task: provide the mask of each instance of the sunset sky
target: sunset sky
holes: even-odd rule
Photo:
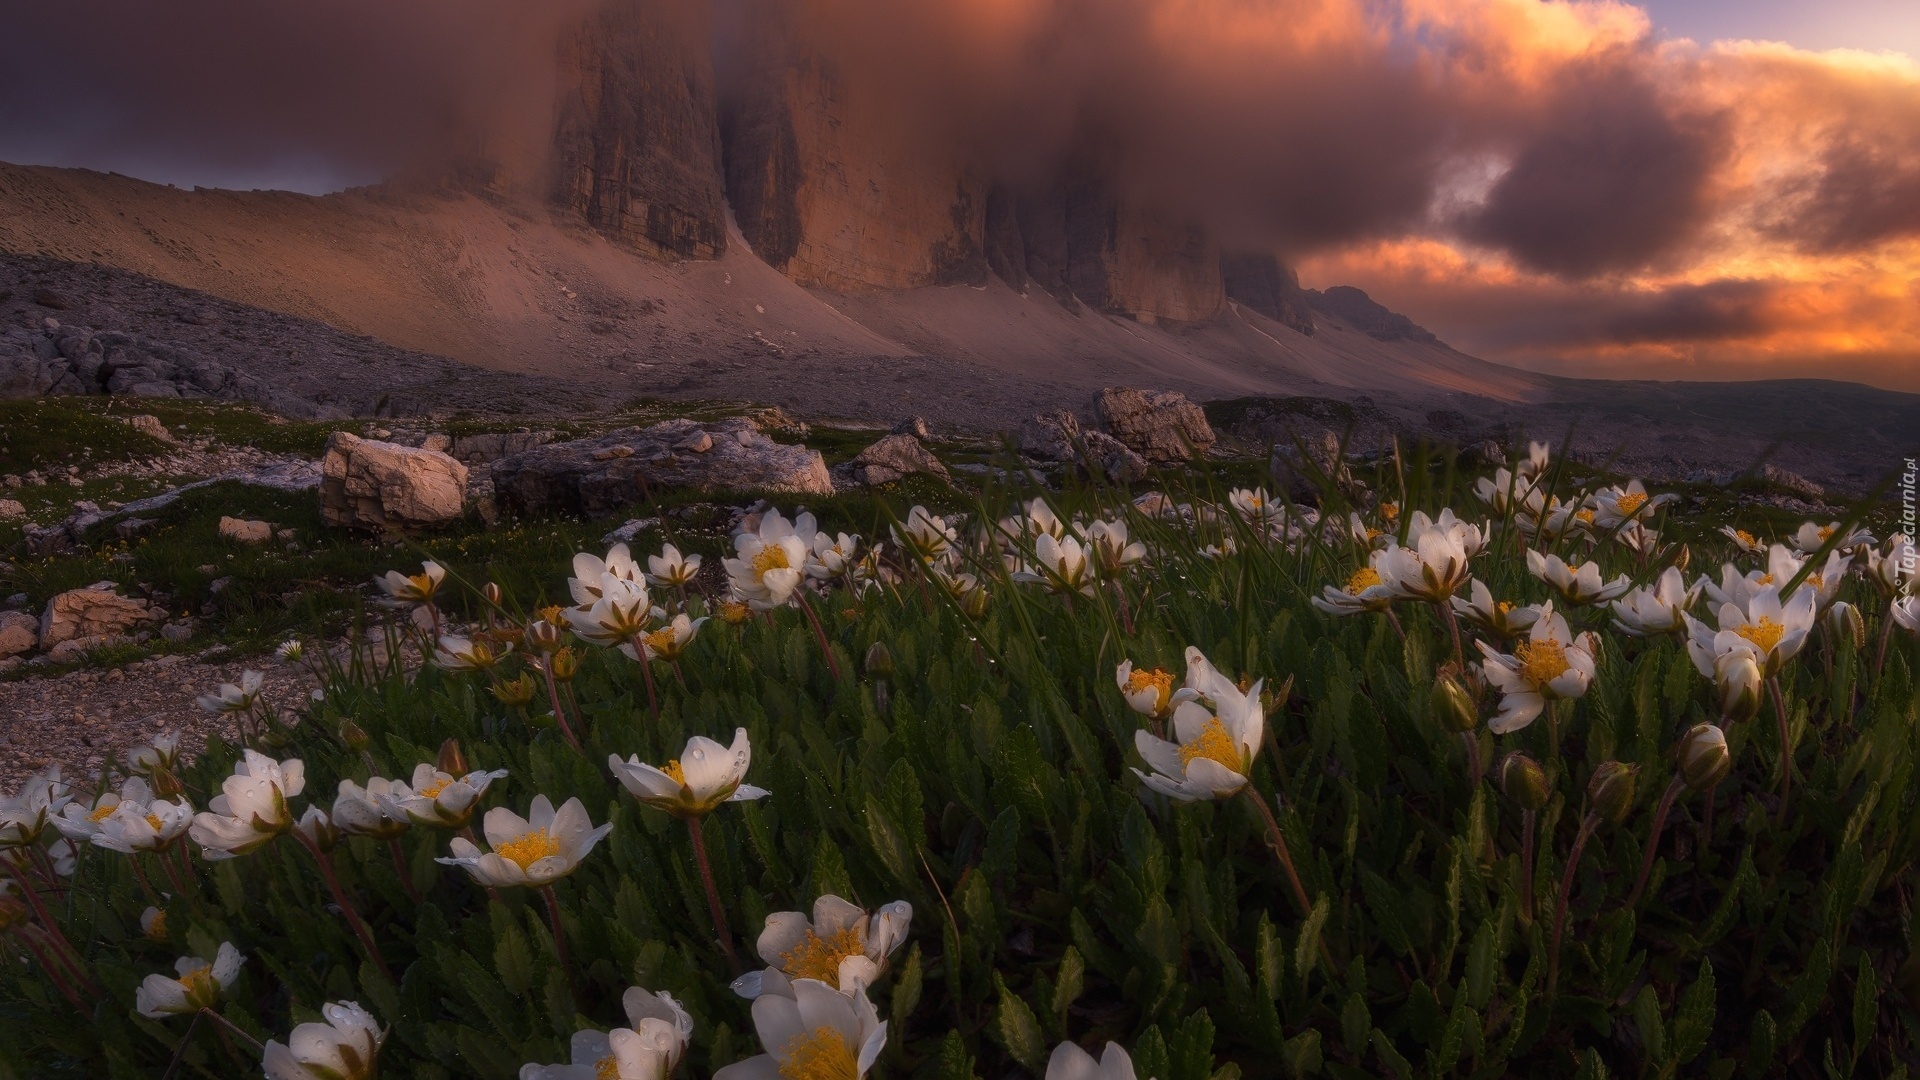
[[[1920,0],[1141,0],[713,0],[722,24],[784,8],[843,69],[879,82],[922,129],[948,137],[1004,180],[1031,180],[1076,155],[1097,154],[1130,194],[1195,219],[1229,242],[1280,250],[1309,286],[1355,283],[1468,352],[1540,370],[1595,376],[1678,378],[1834,377],[1920,390]],[[180,184],[327,190],[373,179],[448,141],[449,126],[488,117],[537,80],[553,26],[591,0],[324,0],[264,7],[250,0],[182,0],[163,9],[129,0],[36,5],[0,46],[0,160],[104,168]]]

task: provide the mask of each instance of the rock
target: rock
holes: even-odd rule
[[[555,441],[556,433],[549,431],[487,433],[454,437],[447,453],[468,465],[485,464]]]
[[[660,525],[663,521],[658,516],[639,519],[630,519],[617,528],[602,536],[602,543],[610,545],[620,543],[631,544],[642,532]]]
[[[1330,482],[1351,493],[1354,481],[1341,456],[1341,442],[1331,430],[1324,430],[1316,437],[1302,437],[1299,444],[1275,444],[1270,459],[1270,470],[1276,485],[1293,502],[1305,505],[1319,506],[1324,485]]]
[[[448,453],[454,444],[451,437],[442,433],[432,433],[425,435],[420,444],[420,448],[442,453]]]
[[[1082,443],[1091,462],[1098,465],[1109,480],[1118,483],[1132,483],[1145,479],[1149,472],[1149,462],[1117,439],[1102,432],[1090,431],[1082,434]]]
[[[347,432],[334,432],[321,462],[320,500],[323,519],[333,526],[394,533],[441,524],[461,517],[469,472],[466,466],[445,453],[362,439]]]
[[[170,444],[176,442],[172,434],[156,416],[149,414],[140,414],[127,419],[128,424],[137,432]]]
[[[1071,411],[1060,410],[1049,413],[1036,414],[1023,423],[1018,436],[1018,449],[1026,456],[1049,461],[1069,461],[1078,459],[1078,450],[1075,444],[1081,433],[1079,419]]]
[[[56,310],[64,310],[68,308],[70,303],[69,299],[62,293],[49,289],[36,289],[33,295],[33,302],[38,305]]]
[[[851,474],[856,483],[869,486],[894,482],[916,473],[928,474],[950,483],[951,479],[946,467],[914,435],[901,433],[888,435],[864,449],[851,462]]]
[[[272,526],[264,521],[239,519],[223,516],[218,523],[218,535],[222,538],[248,544],[264,543],[272,537]]]
[[[774,442],[747,419],[731,419],[708,423],[679,418],[644,428],[622,429],[594,438],[549,444],[504,458],[490,466],[496,499],[501,510],[521,514],[560,512],[596,517],[611,514],[654,493],[677,489],[702,491],[763,490],[795,494],[832,494],[831,478],[819,453],[802,446]],[[710,435],[711,449],[697,454],[676,449],[700,431]],[[600,456],[617,446],[631,452],[623,456]]]
[[[158,522],[154,519],[131,517],[118,522],[114,526],[114,533],[117,538],[123,540],[132,540],[149,530]]]
[[[1817,503],[1823,501],[1826,493],[1821,486],[1797,474],[1768,463],[1763,463],[1753,474],[1757,479],[1786,489]]]
[[[788,435],[792,437],[803,438],[810,433],[810,426],[803,422],[788,416],[778,406],[749,411],[745,416],[755,429],[763,433]]]
[[[284,543],[291,543],[295,541],[297,537],[297,531],[292,528],[284,528],[274,531],[275,538]]]
[[[112,645],[122,644],[129,640],[126,636],[117,634],[102,634],[85,636],[66,640],[47,650],[43,658],[46,662],[55,664],[76,662],[82,660],[89,652]]]
[[[193,636],[194,630],[192,619],[170,622],[161,627],[160,636],[168,642],[179,643],[188,640]]]
[[[711,435],[702,429],[679,443],[676,448],[692,453],[705,453],[713,447],[713,441]]]
[[[1204,454],[1215,443],[1215,435],[1202,409],[1177,391],[1141,391],[1128,388],[1105,388],[1094,396],[1094,410],[1106,432],[1151,462],[1166,463],[1186,461],[1196,453]]]
[[[50,599],[38,623],[39,645],[42,650],[49,650],[60,643],[80,638],[120,634],[142,624],[157,621],[157,616],[144,602],[118,595],[111,582],[102,582],[86,588],[63,592]]]
[[[20,520],[26,517],[26,509],[21,502],[11,499],[0,499],[0,521]]]
[[[919,415],[914,415],[903,420],[891,429],[891,434],[901,434],[910,435],[924,442],[929,440],[931,436],[927,421]]]
[[[0,613],[0,658],[17,656],[35,648],[38,640],[39,620],[22,612]]]
[[[41,526],[29,522],[23,526],[26,547],[30,554],[42,557],[47,557],[71,552],[75,546],[72,536],[63,525]]]

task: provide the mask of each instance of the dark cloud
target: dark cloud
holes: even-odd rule
[[[1492,187],[1484,205],[1458,222],[1465,237],[1507,251],[1528,268],[1571,277],[1639,270],[1686,248],[1711,215],[1711,182],[1729,151],[1725,117],[1688,111],[1685,105],[1668,100],[1650,81],[1636,55],[1578,64],[1565,71],[1537,126],[1513,154],[1511,166]]]
[[[1787,210],[1768,223],[1765,231],[1806,251],[1825,254],[1859,251],[1899,237],[1920,235],[1920,141],[1910,133],[1883,129],[1873,140],[1851,135],[1835,139],[1818,154],[1813,175],[1800,179],[1781,195]]]

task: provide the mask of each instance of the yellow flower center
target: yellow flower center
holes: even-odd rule
[[[684,787],[686,783],[682,765],[678,759],[672,759],[658,770],[663,773],[677,783]]]
[[[1821,527],[1818,531],[1818,537],[1822,543],[1830,539],[1835,530],[1833,526]]]
[[[1197,736],[1179,747],[1179,759],[1184,767],[1196,759],[1204,758],[1215,761],[1236,773],[1244,774],[1245,768],[1240,746],[1216,716],[1206,722]]]
[[[1358,595],[1366,589],[1383,584],[1380,576],[1371,566],[1358,568],[1349,578],[1345,586],[1345,592],[1351,595]]]
[[[431,577],[423,573],[409,576],[408,580],[415,595],[423,598],[431,595],[435,587],[435,583]]]
[[[750,562],[757,576],[762,576],[767,572],[774,569],[789,569],[790,565],[784,549],[777,545],[769,545],[762,548]]]
[[[1768,616],[1762,616],[1758,623],[1744,624],[1735,631],[1737,635],[1751,642],[1765,653],[1771,653],[1781,640],[1785,630],[1785,626]]]
[[[852,1049],[837,1029],[822,1025],[808,1033],[795,1036],[784,1049],[785,1057],[778,1070],[784,1080],[858,1080],[858,1064]]]
[[[1822,574],[1810,574],[1805,580],[1807,584],[1816,590],[1822,589],[1824,583]]]
[[[156,910],[153,916],[144,928],[144,934],[149,940],[160,943],[165,943],[168,939],[167,915],[165,911]]]
[[[1496,601],[1494,607],[1494,611],[1496,615],[1504,616],[1513,610],[1515,606],[1512,602]]]
[[[516,864],[524,871],[538,860],[559,854],[559,843],[544,830],[535,830],[495,848],[495,854]]]
[[[1757,540],[1753,535],[1743,530],[1735,530],[1735,536],[1742,544],[1750,546],[1757,546]]]
[[[418,790],[415,794],[419,797],[429,799],[435,798],[452,784],[451,778],[445,779],[436,778],[432,783]]]
[[[1632,492],[1620,496],[1616,501],[1616,506],[1621,514],[1630,516],[1646,503],[1648,496],[1642,493]]]
[[[1547,638],[1538,640],[1522,642],[1516,647],[1515,656],[1521,663],[1523,677],[1535,687],[1545,685],[1569,670],[1571,666],[1565,655],[1564,647],[1558,640]]]
[[[782,968],[790,977],[815,979],[838,987],[840,963],[846,958],[864,955],[863,929],[857,923],[822,938],[809,928],[804,939],[790,950],[781,954]]]
[[[96,823],[103,821],[117,809],[117,803],[104,803],[96,807],[89,815],[89,820]]]
[[[657,654],[670,654],[674,649],[677,643],[676,636],[673,629],[671,627],[661,629],[645,635],[644,640],[648,649]]]
[[[746,604],[735,601],[724,601],[719,605],[718,612],[722,620],[730,624],[737,625],[744,623],[751,615],[751,610]]]
[[[1172,677],[1171,673],[1158,669],[1135,669],[1128,675],[1127,690],[1128,695],[1137,694],[1150,688],[1155,690],[1159,699],[1163,701],[1170,694]]]
[[[1589,509],[1583,509],[1576,512],[1574,516],[1579,520],[1585,523],[1591,524],[1594,520],[1595,515],[1593,510]]]
[[[1398,503],[1386,502],[1381,505],[1380,510],[1382,517],[1388,520],[1396,519],[1399,512]]]
[[[1756,582],[1759,586],[1771,586],[1774,582],[1774,576],[1770,573],[1760,575]]]
[[[616,1057],[610,1055],[599,1059],[595,1064],[595,1080],[620,1080],[619,1062]]]
[[[211,965],[203,965],[180,976],[177,981],[185,990],[190,999],[203,1000],[210,999],[217,990],[212,978]]]
[[[143,818],[149,826],[158,833],[163,827],[163,822],[157,815],[150,813]]]

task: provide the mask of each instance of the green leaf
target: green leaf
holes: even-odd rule
[[[1284,972],[1285,953],[1278,931],[1263,911],[1259,918],[1256,934],[1256,962],[1261,988],[1269,999],[1277,998],[1280,994]]]
[[[1390,1038],[1382,1031],[1376,1028],[1372,1033],[1372,1045],[1381,1063],[1398,1080],[1410,1080],[1412,1073],[1412,1066],[1393,1044]]]
[[[1856,976],[1852,1013],[1854,1039],[1852,1049],[1852,1059],[1856,1063],[1864,1049],[1873,1041],[1877,1028],[1878,1002],[1878,977],[1867,953],[1862,952],[1859,958]]]
[[[1776,1022],[1768,1010],[1762,1009],[1755,1014],[1751,1029],[1747,1067],[1747,1076],[1756,1078],[1771,1075],[1777,1042]]]
[[[1000,1042],[1013,1058],[1035,1075],[1043,1075],[1047,1052],[1041,1030],[1036,1017],[1026,1003],[1009,989],[996,972],[993,981],[998,991],[999,1000],[995,1018],[995,1030]]]
[[[1297,1078],[1316,1074],[1321,1071],[1323,1063],[1321,1036],[1319,1030],[1309,1029],[1287,1040],[1283,1048],[1282,1057],[1287,1074],[1291,1077]]]
[[[1483,920],[1470,945],[1466,969],[1466,986],[1469,1001],[1475,1009],[1484,1008],[1490,998],[1496,973],[1496,958],[1495,954],[1496,932],[1493,922],[1490,918]]]
[[[964,1039],[958,1030],[950,1030],[942,1041],[935,1073],[938,1080],[976,1080],[974,1073],[974,1059],[967,1053]]]
[[[1328,896],[1323,894],[1316,900],[1312,910],[1303,924],[1294,949],[1295,970],[1300,972],[1302,985],[1318,962],[1318,947],[1319,935],[1330,913],[1330,908]]]
[[[1364,996],[1356,991],[1348,995],[1341,1013],[1342,1037],[1349,1052],[1357,1057],[1363,1052],[1372,1032],[1372,1021]]]
[[[502,986],[515,995],[525,995],[533,985],[534,978],[532,949],[525,935],[514,920],[496,920],[494,958],[495,971]]]
[[[1672,1024],[1672,1059],[1681,1064],[1689,1063],[1703,1051],[1712,1032],[1716,1009],[1716,989],[1711,962],[1703,959],[1696,979],[1681,996]]]
[[[891,1039],[904,1040],[907,1020],[919,1003],[923,988],[922,952],[917,942],[911,949],[894,983],[890,1005],[891,1029]]]
[[[1642,986],[1631,1005],[1631,1011],[1649,1062],[1663,1062],[1666,1058],[1666,1029],[1660,1013],[1658,998],[1651,986]]]
[[[1065,1029],[1068,1009],[1084,993],[1085,975],[1085,965],[1080,953],[1070,944],[1063,953],[1055,979],[1055,985],[1050,1006],[1056,1020],[1061,1027]]]

